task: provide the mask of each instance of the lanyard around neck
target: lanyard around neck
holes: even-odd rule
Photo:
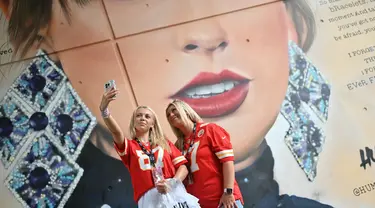
[[[155,158],[154,154],[150,151],[148,151],[140,141],[137,137],[136,140],[138,144],[144,153],[149,157],[151,166],[154,167],[155,167],[156,161],[155,163]]]
[[[183,154],[185,157],[187,153],[190,152],[194,143],[196,131],[196,123],[194,123],[193,129],[193,133],[192,133],[193,135],[190,142],[189,146],[185,151],[185,147],[183,153]]]

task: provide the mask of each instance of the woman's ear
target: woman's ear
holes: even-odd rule
[[[9,19],[10,14],[9,10],[10,2],[12,0],[0,0],[0,8],[3,14],[4,14],[7,19]]]

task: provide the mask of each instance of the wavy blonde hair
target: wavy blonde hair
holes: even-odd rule
[[[154,125],[149,130],[149,139],[152,147],[157,146],[159,146],[166,150],[170,153],[171,150],[167,140],[162,130],[160,123],[156,114],[150,107],[146,106],[138,106],[133,112],[129,126],[129,130],[131,139],[136,139],[135,120],[136,114],[139,109],[146,109],[150,111],[152,113],[153,117]]]
[[[167,119],[170,125],[172,130],[177,138],[177,142],[176,140],[175,145],[180,151],[183,151],[184,142],[185,136],[181,130],[176,127],[175,127],[169,122],[168,115],[168,110],[170,106],[174,106],[180,115],[180,117],[182,121],[186,128],[188,126],[189,120],[195,123],[199,122],[203,122],[202,118],[186,103],[180,100],[176,99],[169,104],[168,105],[166,109],[166,113]]]

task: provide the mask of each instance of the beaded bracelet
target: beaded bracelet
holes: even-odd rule
[[[108,118],[110,115],[109,109],[107,108],[106,108],[102,111],[101,112],[103,118]]]

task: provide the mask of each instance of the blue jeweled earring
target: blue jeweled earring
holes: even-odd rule
[[[39,51],[37,55],[9,89],[0,104],[0,145],[1,161],[7,169],[14,165],[5,182],[6,185],[24,207],[63,207],[83,174],[83,169],[75,162],[96,124],[96,119],[82,101],[76,93],[62,70],[53,63],[43,51]]]
[[[289,83],[286,97],[282,105],[281,113],[290,124],[290,128],[285,137],[285,141],[298,163],[305,173],[310,181],[313,181],[316,176],[316,172],[318,157],[321,151],[324,143],[325,137],[324,133],[322,129],[324,124],[327,120],[328,114],[328,108],[330,93],[330,86],[295,42],[289,40],[289,66],[290,68]]]

